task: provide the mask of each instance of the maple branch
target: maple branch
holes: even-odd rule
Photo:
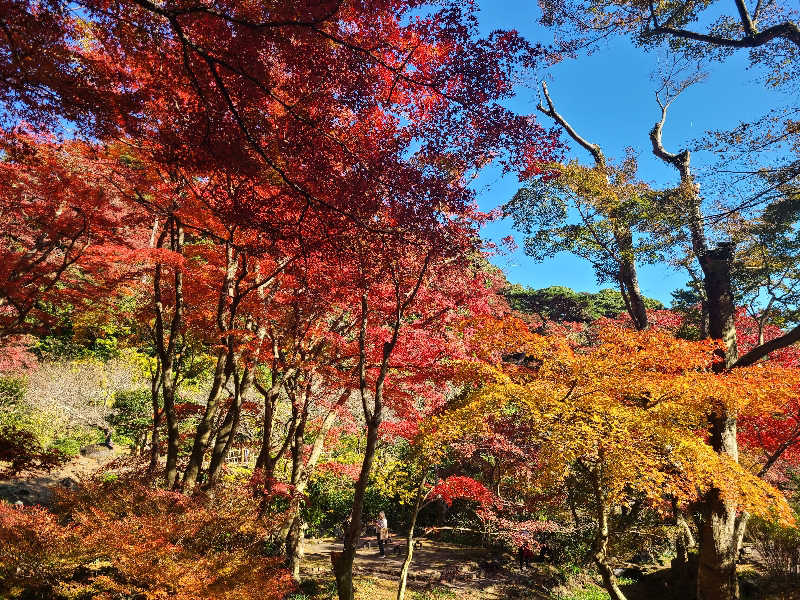
[[[732,364],[730,368],[744,367],[752,365],[772,352],[792,345],[800,341],[800,326],[796,326],[786,334],[764,343],[754,348],[739,358]]]
[[[337,0],[333,8],[321,17],[308,20],[257,21],[252,21],[233,16],[228,13],[216,10],[208,6],[200,5],[183,8],[163,8],[147,0],[133,0],[142,8],[168,18],[173,17],[198,14],[203,14],[219,18],[231,23],[251,28],[258,29],[278,27],[314,27],[329,20],[338,13],[344,0]]]
[[[367,386],[366,365],[367,361],[366,354],[366,339],[368,308],[368,301],[366,291],[361,296],[361,321],[359,331],[359,388],[363,411],[366,419],[369,422],[372,416],[367,403]]]
[[[796,427],[789,438],[785,440],[777,447],[775,451],[768,456],[767,460],[758,473],[758,477],[763,478],[769,470],[780,458],[787,450],[800,441],[800,427]]]

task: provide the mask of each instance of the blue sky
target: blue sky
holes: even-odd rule
[[[637,48],[624,39],[616,39],[595,54],[564,61],[543,73],[557,109],[585,138],[600,145],[608,157],[621,158],[626,147],[632,146],[638,153],[641,179],[656,186],[675,185],[678,175],[651,154],[648,133],[660,114],[653,94],[657,86],[650,77],[664,56]],[[741,52],[722,63],[711,63],[709,78],[687,90],[671,107],[664,131],[664,143],[668,150],[679,150],[707,130],[733,127],[741,121],[755,118],[776,102],[777,93],[766,89],[760,81],[758,72],[748,69],[747,54]],[[598,287],[591,265],[566,253],[539,264],[527,257],[521,249],[510,255],[495,258],[493,262],[503,269],[511,282],[539,288],[554,285],[564,285],[580,291],[596,291]],[[479,0],[481,30],[516,29],[531,41],[552,42],[552,33],[538,25],[539,8],[534,0]],[[487,168],[475,182],[481,208],[487,210],[501,205],[513,196],[520,184],[514,175],[503,176],[498,168]],[[643,293],[669,304],[671,291],[684,285],[687,276],[666,265],[640,266],[640,281]],[[538,94],[533,81],[519,89],[510,107],[522,114],[536,113]],[[521,248],[522,236],[512,230],[509,219],[487,225],[483,236],[494,241],[512,233]],[[588,153],[570,142],[569,156],[591,165]],[[696,153],[692,160],[697,168],[710,163],[711,157]],[[540,122],[548,128],[554,124],[540,113]]]

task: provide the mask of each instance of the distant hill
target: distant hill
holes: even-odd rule
[[[546,320],[560,322],[590,322],[602,317],[614,318],[626,311],[624,300],[620,292],[613,289],[603,289],[595,293],[579,292],[563,286],[554,286],[538,289],[512,284],[505,289],[503,294],[515,310],[529,314],[536,315]],[[663,303],[655,299],[645,298],[645,303],[648,309],[664,309]]]

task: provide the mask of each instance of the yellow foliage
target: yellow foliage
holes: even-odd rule
[[[793,514],[780,493],[733,460],[715,453],[705,440],[709,414],[723,406],[735,412],[757,414],[782,405],[796,394],[795,383],[800,379],[796,370],[757,366],[720,373],[714,357],[717,345],[709,341],[695,342],[677,339],[663,331],[636,332],[608,322],[592,331],[589,345],[574,350],[564,340],[536,335],[512,322],[488,324],[482,342],[489,346],[493,337],[504,353],[510,350],[526,352],[528,368],[495,361],[490,368],[487,364],[465,363],[459,366],[464,375],[472,369],[474,389],[465,400],[424,424],[421,444],[428,456],[439,456],[450,440],[491,437],[494,418],[513,416],[515,424],[527,433],[529,446],[535,447],[535,467],[513,481],[519,492],[552,493],[563,488],[568,478],[588,476],[599,481],[608,504],[627,504],[632,497],[646,496],[655,507],[666,506],[670,498],[689,503],[714,486],[725,496],[752,514],[776,515],[790,522]]]

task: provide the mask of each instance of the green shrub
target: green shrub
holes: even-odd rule
[[[117,435],[125,438],[125,442],[135,450],[142,446],[146,437],[152,426],[152,399],[150,391],[145,389],[119,391],[115,394],[113,404],[114,412],[108,419],[109,423],[113,426]],[[122,443],[122,439],[117,440]]]
[[[800,577],[800,527],[788,527],[760,518],[753,518],[748,526],[749,535],[760,555],[765,568],[772,576],[789,577]]]

